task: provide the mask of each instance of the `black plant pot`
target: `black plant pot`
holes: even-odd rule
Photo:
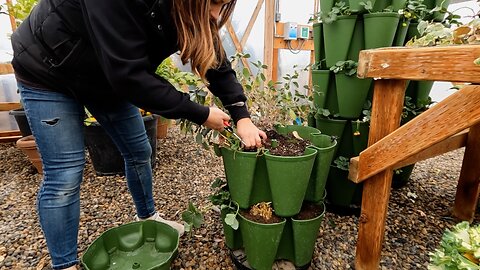
[[[10,110],[9,113],[10,115],[14,116],[14,118],[16,121],[18,127],[23,138],[24,137],[31,135],[33,135],[32,134],[25,112],[23,108],[19,108],[21,109]]]
[[[85,127],[85,144],[89,153],[92,164],[97,175],[101,176],[116,175],[123,175],[125,172],[125,167],[124,160],[119,151],[109,136],[99,124],[93,124]],[[157,137],[156,139],[158,117],[152,115],[143,117],[145,127],[148,139],[152,149],[151,163],[152,169],[155,167],[156,155]]]

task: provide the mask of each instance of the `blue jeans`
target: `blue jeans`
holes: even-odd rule
[[[44,233],[54,269],[63,269],[78,263],[77,250],[77,243],[80,209],[80,190],[85,162],[84,127],[83,122],[85,112],[83,106],[74,99],[64,94],[32,88],[19,83],[20,93],[27,117],[38,148],[42,158],[44,177],[37,197],[37,208],[41,226]],[[126,102],[115,104],[85,104],[87,108],[111,137],[121,153],[125,161],[125,173],[128,187],[133,199],[138,217],[143,218],[149,217],[155,213],[155,208],[152,193],[152,172],[150,160],[152,150],[148,140],[142,118],[137,107]]]

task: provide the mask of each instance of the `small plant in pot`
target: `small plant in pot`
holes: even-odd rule
[[[239,211],[239,207],[237,203],[231,199],[231,197],[226,180],[223,178],[216,178],[212,183],[211,187],[214,192],[209,198],[210,202],[215,206],[219,206],[220,210],[224,233],[227,246],[232,250],[236,250],[242,247],[242,241],[241,234],[239,228],[239,223],[237,217]]]
[[[276,216],[270,202],[260,202],[247,210],[243,210],[239,212],[240,222],[240,226],[244,247],[248,262],[253,269],[264,270],[271,270],[274,262],[275,261],[278,248],[286,221],[284,218]]]

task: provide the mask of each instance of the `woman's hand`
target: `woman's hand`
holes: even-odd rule
[[[214,130],[221,131],[224,129],[224,121],[228,121],[230,120],[230,116],[218,108],[214,107],[210,107],[209,115],[207,119],[203,125]]]
[[[242,139],[245,144],[245,148],[253,148],[257,147],[257,148],[262,146],[262,139],[267,139],[267,134],[263,131],[258,129],[252,122],[250,118],[243,118],[238,121],[236,125],[238,134]]]

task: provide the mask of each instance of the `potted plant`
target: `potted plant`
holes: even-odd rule
[[[97,175],[104,176],[109,175],[124,174],[125,166],[124,159],[115,145],[109,136],[95,119],[90,114],[86,109],[87,118],[84,120],[85,134],[85,144],[91,159],[95,171]],[[156,163],[156,155],[157,137],[156,133],[157,129],[157,121],[158,117],[140,109],[138,113],[142,114],[143,119],[148,139],[152,149],[151,162],[153,168]]]
[[[364,103],[366,102],[371,85],[372,79],[360,79],[355,76],[356,74],[358,63],[352,60],[345,61],[339,61],[329,69],[335,74],[338,108],[338,115],[343,118],[352,119],[356,119],[360,117]]]
[[[371,1],[364,2],[365,9],[370,13],[363,15],[364,21],[364,29],[365,49],[369,49],[383,47],[387,47],[392,46],[400,18],[399,14],[388,8],[381,11],[373,11],[373,6]]]
[[[286,219],[275,215],[270,203],[262,202],[252,206],[249,210],[240,211],[239,215],[240,219],[240,225],[246,256],[250,266],[254,269],[263,270],[271,270],[274,261],[275,261],[278,248],[286,221]]]

